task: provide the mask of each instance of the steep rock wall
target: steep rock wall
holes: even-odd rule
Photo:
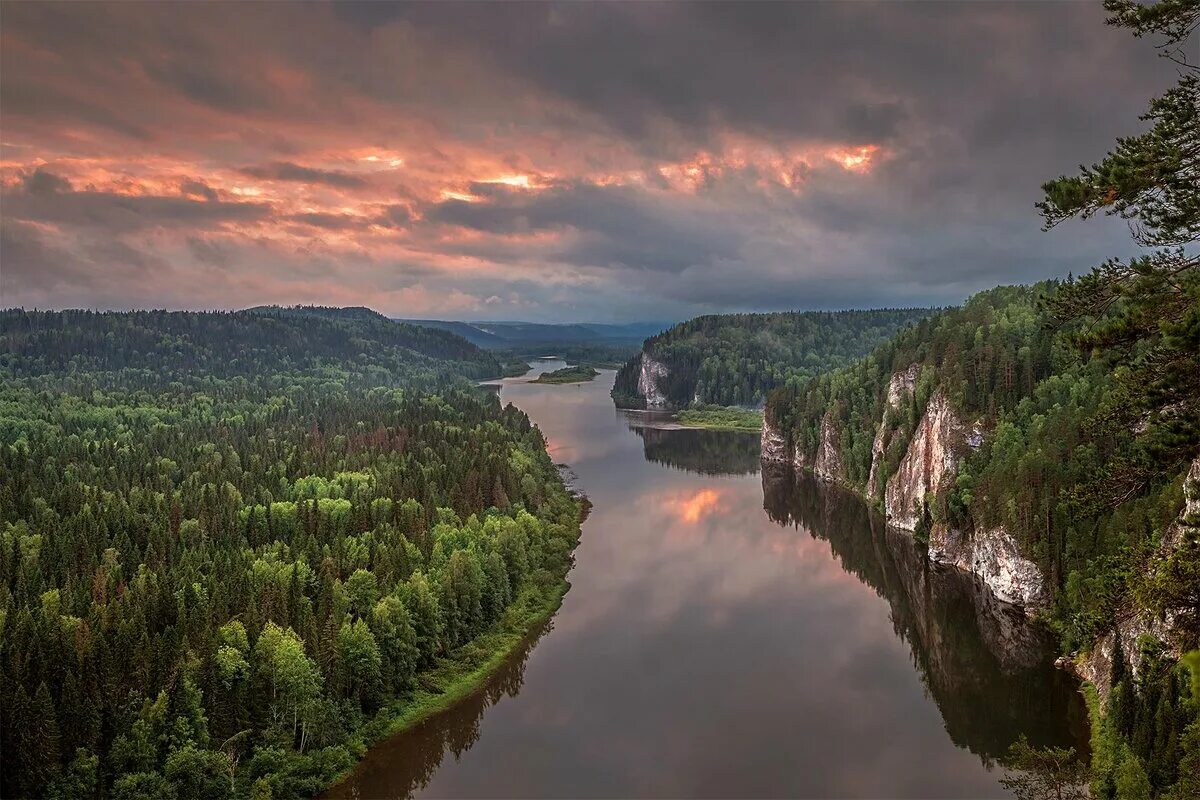
[[[1048,600],[1048,590],[1040,570],[1033,562],[1022,556],[1015,540],[1003,527],[999,527],[977,531],[970,535],[940,524],[930,533],[929,558],[935,562],[949,564],[976,574],[998,599],[1011,604],[1021,606],[1029,613],[1044,607]]]
[[[640,369],[637,388],[640,395],[645,399],[647,408],[660,408],[667,406],[667,399],[658,385],[658,381],[668,375],[667,365],[655,360],[648,352],[642,351],[640,361]]]
[[[827,482],[846,483],[846,471],[840,448],[840,431],[831,413],[827,413],[823,418],[815,457],[810,459],[805,453],[791,446],[786,435],[774,425],[769,414],[765,415],[760,436],[761,460],[770,463],[791,463],[794,467],[811,472],[817,477]]]
[[[812,470],[817,477],[828,482],[845,483],[845,468],[841,453],[840,431],[831,411],[826,413],[822,420],[820,435],[820,440]]]
[[[760,438],[761,447],[760,456],[762,461],[770,463],[786,463],[792,460],[786,436],[776,427],[770,417],[770,413],[765,413]]]
[[[922,515],[926,493],[937,493],[945,481],[952,480],[967,448],[967,428],[939,388],[930,400],[896,473],[888,479],[885,492],[885,510],[890,523],[905,530],[915,530]]]
[[[901,400],[907,397],[914,389],[919,373],[919,365],[913,364],[908,368],[892,375],[888,385],[885,409],[879,423],[872,447],[872,457],[866,492],[868,498],[874,500],[881,495],[883,489],[879,485],[880,468],[895,430],[888,425],[888,413],[900,407]]]

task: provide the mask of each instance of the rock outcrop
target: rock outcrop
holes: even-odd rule
[[[1106,704],[1111,690],[1111,676],[1116,643],[1119,637],[1129,671],[1135,676],[1140,666],[1137,655],[1140,650],[1139,640],[1144,636],[1150,636],[1162,642],[1172,657],[1180,657],[1182,648],[1181,644],[1188,631],[1200,627],[1200,620],[1189,614],[1168,611],[1160,617],[1134,605],[1128,597],[1117,612],[1115,625],[1095,642],[1089,651],[1076,659],[1075,666],[1081,677],[1094,685]],[[1200,458],[1195,458],[1184,480],[1184,506],[1178,518],[1165,533],[1157,554],[1148,568],[1152,570],[1175,550],[1186,536],[1200,536]]]
[[[658,381],[668,375],[667,365],[655,360],[648,352],[642,351],[640,359],[640,369],[637,388],[639,393],[645,400],[647,408],[661,408],[667,406],[667,399],[658,385]]]
[[[930,560],[951,565],[975,573],[999,600],[1024,608],[1027,614],[1044,607],[1048,599],[1047,587],[1040,570],[1033,562],[1021,555],[1016,540],[1001,527],[976,531],[971,536],[943,525],[937,525],[931,533],[928,552]]]
[[[889,425],[889,413],[900,408],[901,401],[913,392],[919,373],[919,365],[913,364],[906,370],[893,374],[888,384],[885,409],[879,423],[872,447],[872,458],[866,490],[867,498],[874,500],[882,494],[882,489],[879,485],[879,471],[894,433],[894,428]]]
[[[840,430],[830,410],[823,416],[820,433],[820,438],[815,459],[812,470],[817,477],[827,482],[838,483],[845,483],[845,467],[841,453],[841,441]]]
[[[762,461],[770,463],[788,463],[793,459],[789,449],[787,438],[774,424],[769,413],[765,413],[761,433],[761,443],[760,456]]]
[[[762,461],[773,463],[789,463],[795,467],[812,473],[823,481],[846,484],[846,471],[840,448],[840,431],[831,413],[826,413],[822,421],[819,440],[814,457],[810,458],[801,450],[792,446],[785,433],[775,426],[768,413],[764,415],[763,425],[760,437]]]
[[[889,523],[907,530],[915,530],[922,515],[927,493],[936,494],[946,481],[951,481],[967,449],[967,428],[940,388],[930,400],[896,473],[888,479],[885,494],[885,508]]]

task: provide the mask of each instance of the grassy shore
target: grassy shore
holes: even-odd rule
[[[360,761],[374,744],[411,728],[459,703],[482,689],[493,674],[527,643],[529,637],[559,609],[570,586],[564,573],[548,584],[526,586],[519,597],[509,606],[500,622],[495,628],[439,659],[433,667],[420,673],[412,690],[394,700],[361,725],[345,746],[341,760],[334,758],[325,772],[330,778],[321,781],[321,792],[334,788],[351,776]],[[584,495],[576,495],[582,525],[592,506]]]
[[[478,638],[440,659],[435,666],[418,676],[418,687],[381,710],[362,726],[346,747],[354,761],[326,783],[326,788],[333,788],[351,776],[359,761],[374,744],[409,729],[464,700],[483,688],[494,673],[526,643],[528,636],[557,611],[570,585],[563,579],[558,585],[541,589],[527,589],[519,601],[510,606],[499,628]]]
[[[589,366],[570,366],[541,374],[532,383],[551,384],[560,384],[577,383],[590,381],[599,375],[598,371]]]
[[[533,369],[527,361],[517,361],[516,362],[506,363],[502,365],[502,377],[506,378],[523,376]]]
[[[752,432],[759,432],[762,427],[762,413],[756,410],[737,407],[706,406],[697,408],[685,409],[677,414],[677,419],[680,424],[691,427]]]

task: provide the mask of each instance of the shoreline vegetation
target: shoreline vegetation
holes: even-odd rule
[[[569,366],[554,371],[543,373],[536,378],[532,383],[545,384],[565,384],[589,382],[599,375],[599,371],[589,366]]]
[[[518,362],[504,363],[502,366],[502,371],[499,378],[508,378],[521,377],[529,373],[532,369],[532,365],[526,361],[516,361]]]
[[[675,416],[680,425],[691,428],[734,431],[756,433],[762,430],[763,414],[761,410],[733,406],[732,407],[709,405],[681,410]]]
[[[352,777],[369,751],[387,739],[397,736],[451,709],[483,689],[498,670],[538,632],[538,628],[553,619],[571,586],[565,577],[558,586],[546,588],[540,595],[531,592],[508,609],[498,629],[484,634],[445,657],[435,666],[418,677],[418,686],[406,696],[398,699],[362,726],[346,747],[355,761],[327,782],[317,797],[336,789]]]
[[[441,658],[428,669],[416,675],[414,686],[405,694],[398,697],[352,733],[345,746],[354,761],[332,777],[314,794],[322,798],[350,779],[370,750],[387,739],[397,736],[453,708],[468,698],[485,689],[488,682],[505,663],[524,646],[539,637],[539,628],[549,623],[560,608],[571,586],[567,578],[574,563],[573,555],[556,583],[528,586],[508,608],[493,630],[485,632]],[[583,493],[571,493],[578,510],[578,524],[572,550],[577,545],[582,525],[590,513],[591,503]]]

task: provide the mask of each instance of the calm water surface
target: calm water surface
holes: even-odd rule
[[[1037,743],[1082,746],[1084,713],[1073,682],[1052,668],[1047,643],[1010,610],[994,604],[962,573],[928,567],[906,534],[890,531],[857,498],[780,470],[759,471],[757,436],[722,432],[662,429],[660,417],[615,411],[608,396],[614,373],[606,371],[592,383],[554,386],[528,384],[529,377],[503,381],[502,399],[525,410],[546,435],[555,461],[569,464],[577,485],[594,503],[569,579],[573,585],[558,613],[482,692],[449,712],[377,746],[334,797],[1003,797],[996,760],[1022,732]],[[563,362],[541,362],[538,371],[560,368]]]

